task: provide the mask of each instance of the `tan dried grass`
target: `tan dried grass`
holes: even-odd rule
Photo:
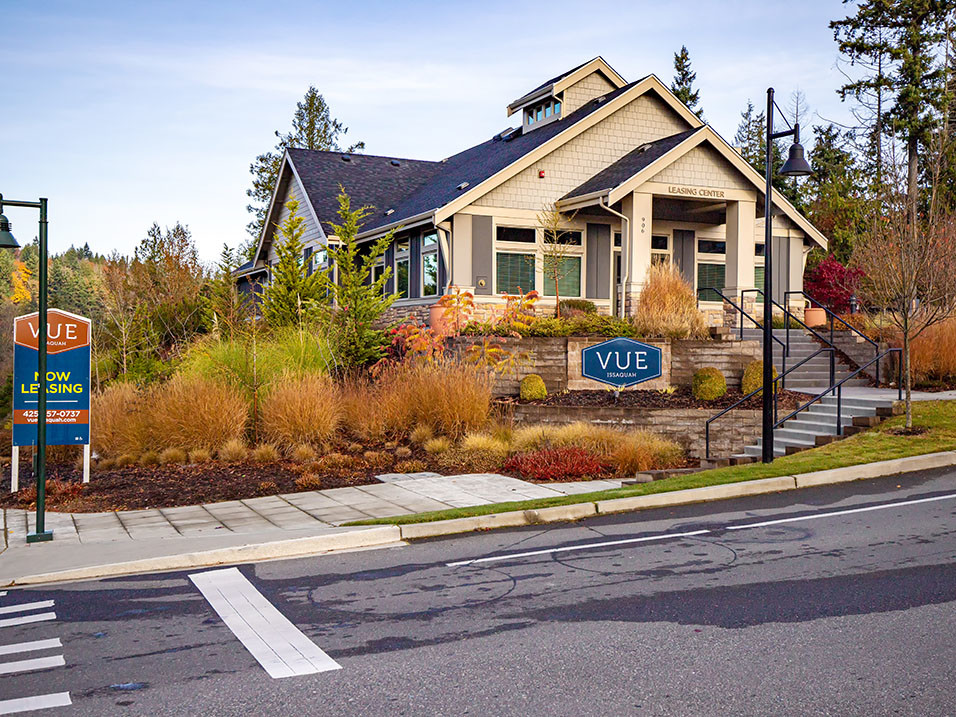
[[[142,392],[130,383],[113,383],[92,396],[91,412],[95,418],[91,423],[92,443],[93,449],[98,455],[114,457],[127,453],[141,453],[148,444],[149,432],[144,413],[145,399]]]
[[[649,268],[645,284],[641,292],[634,318],[635,326],[640,336],[672,338],[705,338],[707,334],[707,324],[703,314],[698,310],[696,297],[692,286],[685,281],[677,267],[669,263],[653,265]]]
[[[264,397],[260,406],[261,429],[267,440],[284,449],[288,450],[300,443],[322,443],[333,435],[342,418],[342,406],[338,391],[331,379],[323,374],[308,374],[301,376],[286,375],[275,384]]]
[[[148,397],[148,422],[150,442],[160,448],[177,447],[188,449],[199,448],[211,449],[231,440],[238,440],[244,435],[249,409],[247,401],[238,390],[228,385],[197,375],[187,376],[179,375],[150,391]]]

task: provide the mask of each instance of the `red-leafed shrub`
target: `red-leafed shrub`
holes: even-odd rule
[[[847,312],[850,308],[850,298],[855,293],[864,274],[861,269],[845,267],[834,256],[830,255],[815,268],[806,274],[804,281],[804,290],[823,306],[838,314]]]
[[[575,447],[560,447],[543,449],[513,456],[505,464],[504,469],[509,472],[513,472],[527,479],[542,481],[550,481],[576,479],[597,475],[603,472],[604,467],[596,455],[584,449]]]

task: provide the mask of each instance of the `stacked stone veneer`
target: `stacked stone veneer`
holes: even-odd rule
[[[610,388],[608,385],[582,376],[582,351],[589,346],[596,345],[608,339],[605,338],[568,337],[567,342],[567,389],[572,390],[606,390]],[[650,380],[624,390],[657,390],[668,387],[672,383],[671,360],[671,340],[649,340],[643,342],[661,349],[662,375],[658,378]]]
[[[565,424],[579,421],[635,429],[644,429],[671,439],[680,444],[691,458],[705,458],[705,423],[716,411],[692,409],[651,409],[608,406],[593,407],[554,406],[530,404],[517,404],[508,407],[515,422]],[[759,435],[761,426],[761,415],[759,411],[737,409],[714,422],[711,427],[711,457],[724,457],[740,451],[744,446],[753,444]]]
[[[739,388],[744,370],[748,364],[761,358],[761,348],[759,342],[731,340],[715,341],[701,341],[683,340],[673,342],[671,353],[671,380],[674,385],[683,386],[692,384],[693,374],[700,368],[710,366],[717,368],[724,374],[728,387]]]
[[[494,396],[518,396],[520,379],[530,374],[537,374],[541,376],[549,393],[559,393],[567,389],[567,337],[542,337],[528,338],[463,336],[449,339],[450,350],[464,356],[473,345],[480,349],[484,345],[499,347],[511,354],[513,365],[497,374],[493,390]]]

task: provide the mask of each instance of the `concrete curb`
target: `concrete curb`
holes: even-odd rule
[[[137,573],[188,569],[268,559],[301,557],[340,550],[382,546],[403,541],[452,535],[481,530],[572,521],[604,514],[612,514],[794,490],[801,488],[889,476],[918,471],[956,466],[956,450],[790,476],[785,476],[594,502],[586,502],[533,510],[515,511],[439,521],[411,524],[361,527],[337,533],[130,561],[27,576],[8,583],[3,587],[109,577]]]
[[[259,544],[252,544],[122,562],[103,565],[90,566],[23,577],[7,583],[4,587],[102,578],[139,573],[189,569],[269,559],[299,557],[341,550],[380,546],[400,542],[400,532],[397,526],[359,527],[349,531],[318,536],[276,541]]]

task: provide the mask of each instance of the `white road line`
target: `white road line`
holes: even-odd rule
[[[46,600],[29,603],[25,603],[0,607],[0,614],[7,614],[24,611],[33,610],[44,608],[49,608],[54,606],[54,600]]]
[[[541,555],[628,544],[655,541],[667,539],[694,536],[712,532],[709,530],[703,529],[695,531],[665,534],[579,545],[518,553],[447,563],[446,566],[451,567],[506,560]]]
[[[72,704],[70,697],[69,692],[62,692],[0,701],[0,715],[36,710],[54,707],[67,706]]]
[[[7,591],[0,591],[0,597],[3,597],[7,595]]]
[[[936,496],[865,507],[820,513],[803,516],[771,520],[741,525],[727,526],[726,530],[740,530],[784,523],[795,522],[866,512],[888,509],[917,504],[956,498],[956,494],[948,494],[940,496]]]
[[[0,645],[0,655],[12,654],[56,648],[61,648],[62,644],[59,638],[48,639],[4,645]]]
[[[340,665],[319,648],[284,616],[235,568],[193,573],[189,577],[224,622],[271,677],[278,678],[310,674],[339,669]]]
[[[53,612],[45,612],[47,613],[42,613],[17,617],[12,618],[0,619],[0,628],[14,626],[36,622],[51,620],[55,620],[57,615]]]
[[[0,675],[21,672],[32,671],[57,667],[65,665],[65,661],[62,655],[51,656],[10,662],[0,662]]]

